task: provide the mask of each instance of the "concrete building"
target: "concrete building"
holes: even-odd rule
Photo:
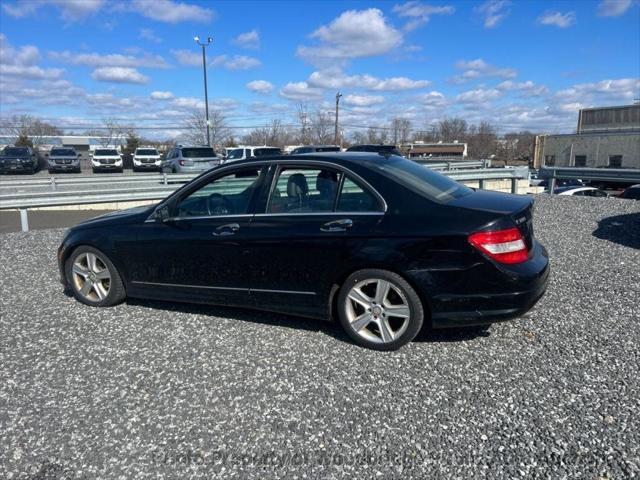
[[[544,135],[536,137],[536,144],[534,165],[537,169],[542,166],[604,168],[629,168],[640,169],[640,105],[630,105],[625,106],[583,109],[579,111],[577,133],[573,134],[549,135]]]

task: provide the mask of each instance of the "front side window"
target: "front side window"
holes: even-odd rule
[[[236,171],[219,177],[185,197],[178,204],[175,216],[184,218],[193,217],[235,215],[240,215],[249,213],[250,202],[253,194],[259,186],[259,181],[263,173],[262,169],[254,167]]]

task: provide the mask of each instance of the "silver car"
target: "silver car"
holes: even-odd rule
[[[162,171],[165,173],[199,173],[213,168],[221,163],[221,158],[217,156],[215,152],[211,147],[203,146],[175,146],[168,151],[166,157],[162,163]]]
[[[53,147],[47,155],[48,159],[48,170],[51,174],[57,171],[69,171],[79,173],[81,172],[80,160],[81,154],[77,153],[74,148],[64,147],[65,148]]]

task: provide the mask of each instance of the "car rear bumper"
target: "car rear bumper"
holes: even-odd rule
[[[546,291],[549,278],[549,265],[547,251],[542,245],[536,242],[532,257],[518,270],[511,270],[505,276],[505,291],[498,293],[477,293],[465,295],[458,295],[440,294],[432,298],[432,328],[444,328],[483,325],[513,319],[524,315],[535,306]]]

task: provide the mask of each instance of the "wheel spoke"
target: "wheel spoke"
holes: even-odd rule
[[[86,297],[90,292],[93,286],[93,281],[87,278],[84,283],[80,291],[81,294]]]
[[[380,330],[380,334],[383,342],[391,342],[393,339],[393,333],[388,322],[385,318],[378,318],[378,325]]]
[[[72,269],[73,273],[79,275],[84,278],[88,276],[90,272],[86,268],[79,264],[75,263],[74,262]]]
[[[369,308],[371,303],[372,303],[372,299],[365,294],[358,288],[353,288],[347,297],[365,308]]]
[[[401,318],[410,318],[410,310],[408,306],[404,305],[385,305],[385,311],[387,316]]]
[[[97,262],[97,258],[95,254],[91,253],[87,253],[87,263],[90,270],[95,273],[98,272]]]
[[[111,277],[107,268],[96,273],[96,278],[100,280],[106,280],[111,278]]]
[[[108,293],[107,291],[101,282],[96,282],[94,285],[94,290],[98,296],[99,300],[103,300],[107,295]]]
[[[375,299],[376,303],[380,304],[384,304],[384,302],[388,294],[390,287],[390,282],[383,280],[377,280]]]
[[[361,330],[370,324],[373,320],[371,315],[369,312],[365,312],[365,313],[358,317],[352,322],[351,321],[351,326],[357,331]]]

